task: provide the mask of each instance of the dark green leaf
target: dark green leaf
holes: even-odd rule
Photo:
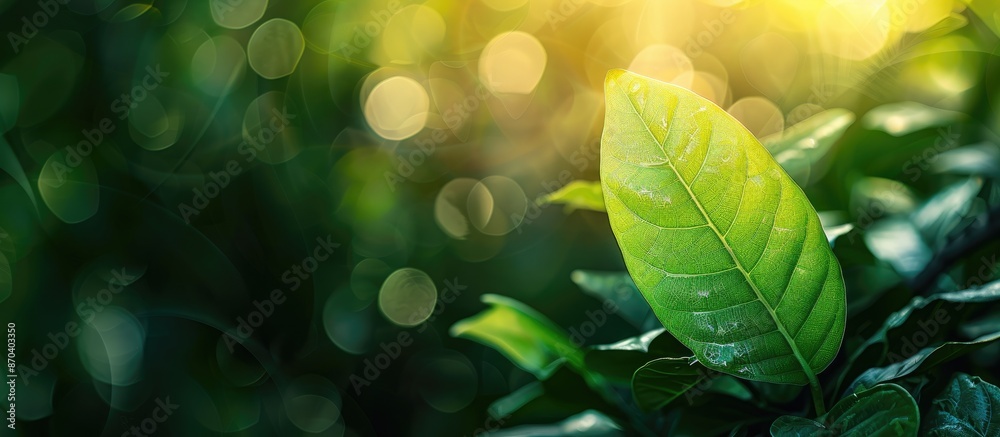
[[[871,389],[856,393],[842,399],[825,415],[815,420],[791,416],[782,416],[772,424],[771,435],[775,437],[836,436],[870,437],[885,436],[916,436],[919,424],[919,413],[916,403],[907,391],[894,384],[881,384]]]
[[[939,346],[924,348],[912,356],[902,361],[893,363],[884,367],[872,368],[861,374],[847,390],[849,393],[859,386],[870,387],[880,383],[892,381],[896,379],[925,372],[941,364],[979,349],[1000,338],[1000,332],[984,336],[968,342],[947,342]]]
[[[653,410],[661,408],[704,380],[709,378],[708,370],[690,357],[684,358],[662,358],[650,361],[635,371],[632,381],[633,395],[637,405],[644,410]]]
[[[618,308],[617,314],[634,326],[644,331],[650,330],[660,326],[650,307],[630,277],[626,272],[603,272],[576,270],[571,273],[571,280],[579,286],[584,292],[601,300],[609,300],[615,303]]]
[[[922,424],[922,435],[937,437],[952,436],[956,437],[971,436],[1000,436],[1000,388],[983,381],[978,377],[957,373],[946,389],[934,400],[928,413]]]
[[[856,376],[860,370],[853,369],[860,363],[869,366],[877,366],[882,364],[886,358],[900,360],[905,356],[909,356],[936,339],[943,337],[949,324],[953,321],[959,319],[963,311],[971,310],[977,304],[1000,301],[1000,281],[995,281],[979,288],[947,293],[939,293],[927,298],[919,297],[913,298],[907,306],[889,316],[880,329],[856,350],[848,360],[847,368],[841,375],[839,387]]]
[[[603,375],[611,380],[625,384],[631,384],[634,372],[646,363],[656,358],[667,357],[692,356],[691,351],[660,327],[640,336],[622,340],[612,344],[589,347],[585,354],[585,362],[588,369]]]

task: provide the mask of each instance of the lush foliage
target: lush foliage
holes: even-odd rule
[[[643,434],[667,431],[698,435],[730,430],[743,434],[769,431],[772,436],[993,435],[999,388],[976,377],[945,371],[956,366],[973,370],[995,362],[1000,322],[991,311],[1000,300],[1000,282],[983,284],[983,278],[966,277],[970,289],[953,291],[963,269],[951,265],[947,272],[912,248],[929,246],[944,250],[988,228],[989,212],[977,222],[964,219],[975,200],[997,203],[995,182],[976,176],[979,163],[971,158],[949,169],[958,174],[958,181],[909,211],[864,226],[862,239],[855,239],[853,225],[824,224],[801,188],[809,186],[813,169],[855,121],[852,113],[841,109],[825,111],[762,141],[711,102],[683,88],[616,69],[606,79],[606,121],[601,147],[601,183],[578,181],[547,197],[546,201],[607,213],[628,273],[573,272],[573,281],[638,328],[649,329],[652,316],[665,326],[613,344],[582,348],[543,316],[516,302],[489,297],[495,308],[455,325],[452,332],[500,349],[519,366],[537,375],[544,389],[515,393],[496,404],[523,406],[546,401],[546,392],[561,389],[551,376],[562,363],[582,378],[598,397],[617,407],[602,418],[612,427],[627,427]],[[889,283],[855,282],[853,295],[864,302],[847,305],[848,291],[834,250],[841,239],[839,255],[857,257],[864,244],[880,260],[868,267]],[[872,129],[889,128],[886,123],[926,121],[911,134],[945,121],[931,110],[889,106],[871,111],[864,121]],[[850,314],[865,321],[845,343],[845,318]],[[882,306],[904,301],[909,293],[909,303],[890,315]],[[879,263],[895,267],[899,276],[893,281]],[[801,409],[803,397],[811,400],[812,410]],[[955,150],[952,154],[978,153],[971,148]],[[879,314],[885,319],[877,326],[869,320]],[[855,274],[873,274],[850,264]]]

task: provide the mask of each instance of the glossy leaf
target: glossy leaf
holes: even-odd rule
[[[451,336],[467,338],[496,349],[521,368],[533,374],[540,379],[546,379],[564,359],[574,368],[583,369],[583,352],[571,342],[565,331],[554,324],[545,316],[515,300],[494,294],[482,295],[482,301],[492,307],[475,316],[455,323],[450,329]]]
[[[780,383],[806,384],[829,364],[839,349],[843,337],[846,305],[841,269],[830,248],[815,211],[799,187],[781,169],[749,131],[713,103],[685,89],[620,70],[610,71],[606,81],[606,116],[601,155],[601,177],[611,224],[631,275],[664,326],[711,369],[749,379]]]
[[[801,186],[805,186],[818,179],[813,173],[814,166],[829,152],[832,147],[843,135],[855,120],[854,114],[848,110],[839,108],[824,111],[798,123],[780,133],[765,137],[761,141],[774,158],[793,179]]]
[[[632,381],[633,396],[638,406],[645,410],[653,410],[661,408],[710,376],[706,368],[688,358],[662,358],[650,361],[635,371]]]
[[[974,177],[961,182],[953,184],[945,188],[927,200],[911,214],[910,218],[929,246],[934,247],[941,247],[944,243],[949,232],[956,228],[966,215],[972,201],[982,189],[983,183],[982,179]]]
[[[576,180],[569,183],[558,190],[547,195],[540,199],[540,203],[564,204],[567,213],[578,209],[605,212],[605,206],[602,192],[600,182]]]
[[[986,382],[975,376],[956,374],[947,387],[933,402],[922,424],[922,434],[931,437],[996,436],[1000,435],[1000,401],[1000,388]]]
[[[917,352],[919,346],[912,345],[911,334],[922,331],[928,342],[946,333],[947,324],[959,318],[962,310],[971,310],[978,304],[1000,301],[1000,281],[995,281],[979,288],[945,293],[939,293],[927,298],[915,297],[908,305],[889,316],[879,330],[860,346],[848,359],[847,370],[842,373],[839,387],[859,374],[860,370],[854,370],[862,363],[867,366],[879,366],[888,358],[900,360],[904,356]]]
[[[868,437],[887,436],[916,436],[919,424],[919,412],[916,403],[907,391],[895,384],[882,384],[871,389],[851,395],[841,400],[825,415],[815,420],[792,416],[782,416],[771,425],[771,435],[775,437],[836,436]]]
[[[931,163],[931,169],[936,172],[974,176],[981,176],[1000,177],[1000,150],[995,145],[988,143],[967,146],[945,151],[936,156]]]
[[[555,437],[568,437],[572,436],[587,437],[606,437],[626,435],[620,426],[612,419],[600,412],[593,410],[587,410],[557,423],[546,425],[524,425],[490,433],[491,436],[502,437],[542,436]]]
[[[924,241],[918,229],[911,221],[904,217],[893,217],[873,223],[864,235],[864,240],[871,253],[877,258],[889,264],[903,278],[912,279],[922,272],[933,257],[933,251]]]
[[[949,125],[963,118],[964,114],[957,112],[932,107],[916,102],[908,101],[882,105],[871,110],[862,118],[862,123],[865,128],[873,130],[880,130],[897,137],[909,134],[923,129]]]
[[[610,300],[616,304],[618,308],[617,314],[634,326],[645,331],[660,326],[647,303],[631,278],[626,272],[601,272],[581,270],[576,270],[571,273],[571,280],[579,286],[584,292],[601,300]]]
[[[588,369],[601,374],[609,380],[630,386],[635,370],[654,359],[665,357],[687,357],[692,355],[691,351],[663,329],[659,328],[636,337],[628,338],[612,344],[591,346],[585,353],[585,364]]]
[[[860,375],[848,389],[848,393],[858,386],[870,387],[883,382],[887,382],[910,375],[927,371],[941,364],[984,347],[1000,338],[1000,333],[989,334],[968,342],[947,342],[937,347],[922,349],[912,356],[902,361],[894,363],[884,367],[870,369]]]

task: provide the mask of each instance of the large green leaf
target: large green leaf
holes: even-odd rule
[[[475,316],[455,323],[450,329],[451,336],[468,338],[492,347],[507,356],[512,362],[541,379],[547,378],[564,360],[577,369],[583,369],[583,353],[569,338],[565,332],[543,315],[518,301],[498,295],[488,294],[482,296],[482,301],[492,307]]]
[[[837,108],[824,111],[798,123],[782,132],[761,139],[762,143],[781,166],[794,180],[802,186],[806,186],[818,179],[818,175],[813,175],[813,168],[829,151],[832,147],[843,135],[855,120],[855,116],[851,111]]]
[[[861,374],[848,389],[848,393],[858,387],[870,387],[883,382],[888,382],[914,374],[925,372],[941,364],[984,347],[1000,338],[1000,332],[984,336],[968,342],[947,342],[939,346],[924,348],[912,356],[884,367],[872,368]]]
[[[651,361],[636,370],[632,380],[633,395],[638,406],[645,410],[653,410],[663,407],[710,376],[706,368],[695,362],[692,362],[692,358],[660,358]]]
[[[775,437],[834,436],[876,437],[885,436],[916,436],[919,424],[919,413],[916,403],[907,391],[894,384],[882,384],[868,390],[848,396],[840,401],[826,414],[815,421],[801,417],[789,416],[782,416],[772,424],[771,435]]]
[[[957,373],[948,386],[933,402],[931,408],[922,424],[922,434],[930,437],[1000,436],[1000,398],[1000,388],[983,381],[978,377]]]
[[[616,69],[606,79],[606,117],[601,154],[601,175],[610,221],[630,274],[665,327],[692,351],[707,368],[749,379],[777,383],[807,384],[828,365],[838,351],[843,337],[846,307],[844,285],[839,264],[832,253],[816,213],[799,187],[786,175],[749,131],[718,107],[688,90]]]

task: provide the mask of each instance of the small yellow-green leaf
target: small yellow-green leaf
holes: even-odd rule
[[[450,332],[452,336],[467,338],[491,347],[508,357],[512,362],[541,379],[547,378],[558,366],[564,360],[577,369],[583,369],[583,352],[569,338],[565,332],[540,313],[515,300],[497,295],[487,294],[482,296],[482,301],[492,306],[476,316],[459,321],[452,326]]]
[[[596,181],[587,181],[577,180],[571,182],[554,192],[550,193],[539,200],[539,203],[566,204],[565,209],[567,213],[571,212],[577,209],[604,212],[606,211],[600,182]]]

